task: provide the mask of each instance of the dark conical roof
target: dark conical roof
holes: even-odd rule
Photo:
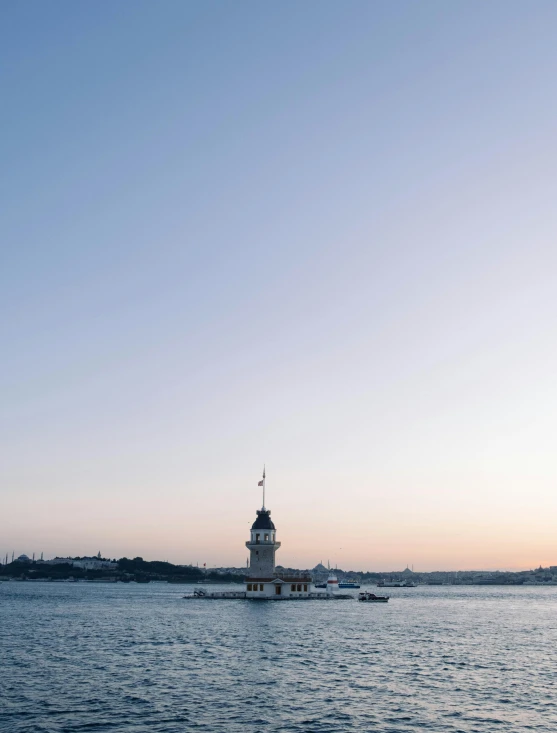
[[[257,517],[255,521],[252,526],[252,530],[275,530],[275,526],[270,517],[270,510],[261,509],[257,511]]]

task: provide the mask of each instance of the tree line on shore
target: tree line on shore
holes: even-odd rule
[[[87,569],[75,566],[72,562],[51,564],[46,562],[24,562],[16,560],[5,565],[0,565],[0,579],[18,578],[24,580],[66,580],[72,578],[76,580],[111,580],[145,582],[161,580],[173,583],[224,582],[243,582],[244,576],[231,573],[218,573],[214,571],[205,571],[195,566],[184,566],[162,561],[146,561],[139,557],[129,559],[125,557],[115,561],[117,568],[103,568]]]

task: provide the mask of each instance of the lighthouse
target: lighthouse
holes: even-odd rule
[[[262,509],[256,511],[257,517],[251,528],[250,540],[245,543],[250,552],[249,577],[272,578],[275,572],[275,553],[281,543],[276,541],[276,528],[270,516],[271,512],[265,508],[265,468],[262,480],[258,483],[263,489],[263,498]]]
[[[256,518],[252,525],[250,532],[250,538],[245,544],[250,553],[248,576],[246,580],[246,597],[259,599],[274,598],[301,598],[309,596],[311,579],[308,575],[298,575],[291,577],[277,572],[275,568],[275,554],[282,544],[276,540],[276,527],[271,518],[271,511],[265,507],[265,468],[262,479],[258,485],[263,489],[263,497],[262,508],[256,512]]]
[[[262,479],[257,484],[263,491],[262,509],[256,511],[256,518],[251,527],[249,540],[245,544],[250,553],[245,580],[244,590],[224,590],[209,592],[204,588],[198,588],[183,598],[230,599],[261,601],[268,600],[295,600],[310,599],[314,600],[349,599],[353,596],[334,593],[339,586],[335,574],[329,576],[326,593],[313,591],[311,587],[312,579],[308,571],[292,570],[288,572],[283,568],[277,570],[275,566],[275,554],[282,544],[276,540],[276,527],[270,516],[271,512],[265,505],[265,467]]]
[[[257,516],[251,528],[251,534],[250,539],[245,543],[250,552],[249,576],[260,577],[272,577],[275,572],[275,553],[280,547],[281,543],[276,541],[276,528],[270,516],[271,512],[263,506],[262,509],[257,511]]]

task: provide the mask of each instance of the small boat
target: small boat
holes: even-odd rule
[[[377,587],[387,587],[408,588],[412,588],[417,586],[413,581],[409,580],[394,580],[381,580],[377,582]]]
[[[340,588],[360,589],[360,584],[355,580],[353,580],[347,579],[343,581],[339,581],[338,586]]]
[[[364,591],[358,594],[358,600],[366,602],[388,602],[390,596],[378,596],[373,593]]]
[[[324,589],[328,586],[327,585],[326,583],[321,583],[317,584],[318,583],[314,584],[314,588]]]

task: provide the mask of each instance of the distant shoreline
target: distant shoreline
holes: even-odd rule
[[[162,561],[145,561],[142,557],[113,559],[101,558],[100,553],[95,557],[55,558],[51,560],[32,560],[24,555],[0,566],[0,580],[14,580],[34,582],[72,582],[137,583],[164,582],[170,584],[202,584],[243,583],[249,569],[232,567],[207,569],[191,565],[176,565]],[[557,585],[557,566],[541,567],[534,570],[520,571],[447,571],[415,572],[411,570],[374,572],[334,570],[340,580],[354,580],[364,585],[375,585],[380,582],[410,582],[415,585],[462,586],[470,585],[509,586],[525,585],[538,587]],[[312,576],[313,582],[322,582],[327,576],[327,569],[319,564],[315,568],[302,570],[277,566],[277,570],[295,575],[303,574]]]

